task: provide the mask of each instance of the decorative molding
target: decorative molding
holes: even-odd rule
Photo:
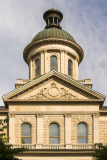
[[[99,118],[100,117],[100,113],[96,113],[94,114],[93,115],[94,118]]]
[[[39,91],[41,92],[34,95],[30,95],[29,97],[25,97],[24,99],[53,99],[53,97],[56,99],[80,99],[76,96],[78,95],[74,95],[70,93],[67,92],[69,91],[63,88],[58,88],[54,82],[51,84],[51,87],[42,89],[42,90]]]
[[[65,118],[71,118],[72,114],[68,113],[66,113],[65,116]]]
[[[36,114],[37,116],[37,118],[43,118],[44,114]]]

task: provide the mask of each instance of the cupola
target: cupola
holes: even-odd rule
[[[46,22],[46,26],[45,29],[50,28],[57,28],[62,29],[60,25],[60,23],[63,17],[63,15],[59,10],[52,8],[48,10],[44,13],[43,17]]]
[[[37,78],[37,77],[54,70],[63,74],[68,75],[74,78],[74,79],[78,79],[78,67],[81,62],[83,58],[83,52],[82,48],[78,45],[72,36],[67,32],[61,29],[60,23],[63,17],[63,15],[59,10],[52,8],[48,10],[43,14],[44,21],[45,20],[46,21],[46,25],[44,30],[40,31],[39,33],[35,35],[30,44],[28,44],[24,50],[23,55],[25,61],[29,66],[29,79],[31,80]]]

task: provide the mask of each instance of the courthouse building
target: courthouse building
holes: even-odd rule
[[[46,22],[46,26],[45,29],[38,33],[29,44],[28,44],[24,50],[23,55],[24,60],[29,67],[29,80],[17,79],[17,84],[15,84],[15,90],[12,91],[6,94],[2,97],[5,105],[4,108],[0,108],[0,118],[2,119],[9,116],[9,123],[7,133],[10,137],[9,142],[15,148],[24,146],[28,148],[28,151],[15,156],[24,160],[52,160],[56,159],[61,160],[93,160],[94,149],[97,148],[99,143],[106,145],[107,143],[107,110],[103,107],[105,96],[102,94],[92,89],[91,79],[78,80],[78,68],[83,59],[84,55],[82,48],[78,45],[72,36],[61,28],[60,23],[63,18],[63,14],[58,10],[52,8],[48,10],[44,13],[43,17]]]

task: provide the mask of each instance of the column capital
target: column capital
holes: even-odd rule
[[[99,118],[100,114],[101,113],[96,113],[92,115],[94,116],[92,117]]]
[[[44,114],[36,114],[37,116],[37,118],[43,118]]]
[[[68,53],[68,51],[64,50],[60,50],[60,53],[64,52],[62,53]]]
[[[66,113],[65,116],[65,118],[71,118],[72,114],[70,113]]]
[[[11,113],[8,114],[9,118],[15,118],[15,114],[9,114]]]

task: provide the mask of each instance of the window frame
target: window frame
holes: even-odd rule
[[[68,66],[68,71],[70,69],[71,73],[71,75],[69,75],[69,71],[68,74],[69,76],[73,76],[73,63],[71,59],[68,59],[68,64],[69,64],[69,60],[71,63],[71,68],[69,68],[69,65]]]
[[[87,123],[83,122],[81,122],[77,124],[77,144],[87,144],[88,142],[88,127]],[[85,124],[87,128],[87,135],[85,136],[78,136],[78,125],[81,124]],[[78,137],[86,137],[87,138],[87,142],[85,143],[78,143]]]
[[[23,144],[28,144],[26,143],[22,143],[22,137],[28,138],[26,137],[30,138],[29,137],[31,138],[31,143],[29,144],[32,144],[32,126],[29,122],[25,122],[21,124],[20,129],[20,143]],[[22,125],[24,124],[29,124],[30,126],[30,130],[31,136],[22,136],[22,131],[21,133],[22,129]]]
[[[51,144],[53,143],[50,143],[50,138],[52,137],[55,138],[53,137],[57,138],[58,137],[59,139],[58,138],[59,142],[58,144],[60,144],[60,127],[58,123],[54,122],[52,122],[51,124],[50,122],[49,129],[49,144]],[[57,124],[59,128],[59,136],[54,136],[50,136],[50,125],[53,124]],[[53,145],[54,145],[55,144],[53,144]]]
[[[50,71],[52,71],[54,70],[51,70],[51,66],[56,66],[56,71],[58,71],[58,59],[56,55],[51,55],[50,60]],[[56,64],[51,64],[51,59],[52,57],[56,57]]]
[[[40,75],[40,59],[38,57],[35,61],[35,76],[36,76]],[[39,67],[37,69],[36,64],[36,63],[39,59]],[[39,70],[39,74],[37,74],[37,70]]]

